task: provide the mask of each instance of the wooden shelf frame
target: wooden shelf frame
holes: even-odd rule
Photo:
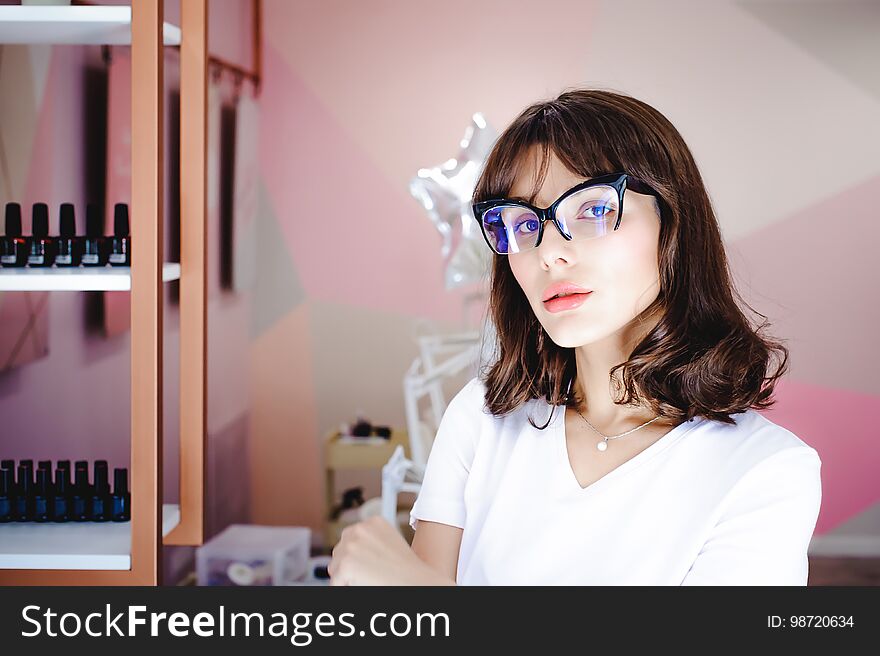
[[[132,505],[130,570],[0,569],[0,585],[159,585],[162,581],[162,545],[199,545],[204,538],[204,467],[206,412],[206,310],[207,86],[207,0],[187,0],[181,4],[181,154],[180,370],[181,374],[180,415],[180,520],[163,542],[162,470],[163,454],[163,300],[164,186],[163,45],[164,39],[163,0],[137,0],[131,8],[132,94],[132,264],[130,272],[131,306],[131,479]]]

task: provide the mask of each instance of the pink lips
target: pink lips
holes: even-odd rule
[[[567,294],[584,293],[588,293],[593,290],[586,289],[569,281],[560,281],[552,284],[544,290],[542,297],[543,302],[550,299],[554,296]]]
[[[590,296],[592,292],[585,293],[577,293],[550,299],[544,302],[544,306],[550,313],[555,313],[576,308],[583,304]]]

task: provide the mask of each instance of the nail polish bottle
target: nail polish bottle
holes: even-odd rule
[[[19,466],[25,468],[25,475],[28,480],[28,489],[32,491],[34,484],[34,478],[33,459],[23,459],[19,461]],[[19,472],[19,476],[21,476],[21,472]]]
[[[21,461],[18,468],[18,477],[15,504],[15,519],[19,522],[31,521],[33,514],[33,486],[32,471],[25,463],[25,461]]]
[[[5,234],[0,240],[0,264],[4,267],[23,267],[27,265],[28,251],[28,240],[22,235],[21,204],[11,202],[6,204],[5,213]]]
[[[0,523],[7,523],[14,520],[14,512],[15,486],[13,472],[11,469],[3,467],[0,471]]]
[[[4,459],[0,461],[0,469],[10,469],[15,470],[15,461],[12,459]]]
[[[78,267],[82,258],[82,239],[76,235],[76,227],[74,205],[70,203],[62,203],[60,207],[59,226],[59,235],[56,240],[56,251],[55,263],[56,267]]]
[[[114,468],[114,490],[112,498],[112,506],[111,517],[112,521],[119,522],[129,521],[131,517],[131,500],[128,488],[127,468]]]
[[[48,207],[46,203],[35,203],[33,207],[32,222],[32,235],[29,240],[29,253],[27,263],[29,267],[51,267],[54,262],[55,250],[55,238],[49,236]]]
[[[72,481],[70,474],[70,460],[58,460],[57,463],[57,469],[66,469],[68,473],[68,482]]]
[[[92,494],[89,482],[88,466],[88,462],[83,460],[75,461],[75,479],[70,504],[69,513],[71,521],[89,521],[90,501]]]
[[[86,209],[86,235],[82,242],[82,254],[81,263],[85,266],[105,266],[107,262],[107,251],[105,244],[103,215],[100,206],[89,202]]]
[[[49,469],[51,473],[52,460],[41,460],[39,461],[38,462],[38,471],[41,469]]]
[[[39,468],[36,474],[36,482],[33,501],[33,521],[40,522],[47,522],[50,518],[49,510],[52,493],[51,488],[51,469]]]
[[[104,522],[110,520],[110,500],[107,463],[106,460],[96,460],[94,468],[93,491],[91,499],[91,520],[97,522]]]
[[[56,470],[53,501],[51,506],[52,512],[51,511],[52,520],[56,522],[65,522],[69,521],[69,496],[70,492],[69,485],[69,468],[62,468],[59,463],[59,467]]]
[[[116,203],[114,209],[114,234],[110,241],[108,262],[112,265],[123,266],[130,266],[130,254],[131,242],[129,234],[129,224],[128,205],[124,203]]]

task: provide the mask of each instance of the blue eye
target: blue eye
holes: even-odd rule
[[[522,234],[530,234],[533,232],[537,231],[539,227],[539,223],[538,219],[533,217],[525,220],[517,224],[516,231]],[[522,228],[525,226],[525,229]]]
[[[602,204],[598,204],[585,208],[583,211],[590,214],[587,216],[579,216],[576,218],[581,218],[600,219],[605,218],[605,215],[610,213],[614,211],[613,207],[606,205]],[[593,210],[598,209],[604,210],[597,214],[593,214]]]

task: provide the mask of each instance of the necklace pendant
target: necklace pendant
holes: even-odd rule
[[[607,443],[605,440],[601,441],[597,444],[597,449],[600,451],[605,451],[607,448]]]

